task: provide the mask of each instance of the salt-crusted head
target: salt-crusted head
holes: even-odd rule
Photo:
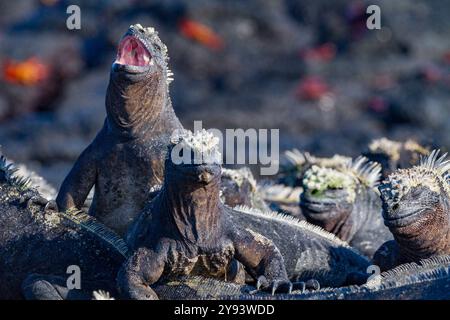
[[[358,193],[364,189],[369,190],[374,189],[377,184],[380,177],[381,168],[378,164],[370,162],[365,157],[359,157],[354,161],[350,162],[342,169],[336,169],[314,166],[306,172],[303,181],[303,185],[304,191],[301,196],[301,204],[302,210],[308,221],[321,226],[327,230],[333,232],[333,228],[350,215],[357,197]]]
[[[219,149],[219,139],[212,134],[204,130],[193,133],[188,130],[182,130],[173,134],[169,148],[169,152],[166,161],[166,174],[172,175],[176,174],[178,178],[184,178],[179,174],[189,177],[190,182],[195,180],[206,184],[214,180],[220,180],[222,155]]]
[[[420,165],[414,167],[409,169],[401,169],[390,175],[379,187],[383,204],[383,214],[386,225],[397,233],[403,233],[408,234],[416,230],[418,231],[422,228],[428,228],[435,224],[444,224],[449,222],[448,215],[450,212],[449,202],[450,194],[450,161],[446,159],[447,154],[440,156],[440,150],[434,150],[429,156],[422,159]]]

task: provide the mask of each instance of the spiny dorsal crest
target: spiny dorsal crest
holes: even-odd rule
[[[422,157],[420,164],[412,168],[406,169],[400,169],[389,176],[387,182],[383,184],[384,194],[388,196],[389,199],[398,201],[412,188],[420,186],[425,186],[434,192],[439,193],[443,190],[450,196],[450,160],[446,160],[447,152],[439,157],[440,150],[433,150],[430,155],[426,157]]]
[[[358,156],[355,160],[350,162],[347,168],[362,184],[369,188],[376,188],[379,184],[381,177],[381,173],[382,169],[381,165],[375,162],[369,161],[365,156]]]
[[[311,164],[315,164],[319,166],[325,167],[336,168],[342,167],[348,164],[351,160],[351,158],[340,155],[334,155],[330,158],[320,157],[316,157],[307,152],[303,153],[297,149],[293,149],[285,152],[285,157],[292,165],[300,167],[307,163]]]
[[[388,155],[391,160],[398,161],[400,158],[400,153],[402,145],[402,143],[400,142],[391,140],[384,137],[382,138],[373,140],[369,145],[369,148],[370,152],[375,153],[382,153]]]
[[[178,130],[172,134],[171,140],[172,148],[172,152],[170,153],[171,159],[174,163],[180,164],[180,152],[183,150],[182,163],[187,164],[221,164],[222,156],[219,147],[220,139],[204,129],[201,130],[194,133],[189,130]],[[193,155],[194,159],[190,156]]]
[[[248,207],[248,206],[239,205],[235,207],[234,206],[233,210],[243,214],[259,217],[267,220],[281,223],[289,225],[295,228],[301,229],[305,232],[310,232],[331,242],[339,246],[344,247],[349,250],[355,253],[364,260],[369,261],[364,257],[362,256],[346,242],[342,240],[333,234],[327,231],[320,227],[299,219],[292,216],[272,211],[262,211],[258,209]]]
[[[99,222],[93,217],[78,209],[73,208],[63,212],[59,212],[64,218],[70,221],[81,228],[86,230],[92,234],[98,237],[107,243],[125,258],[128,258],[130,254],[128,247],[123,239],[114,232]]]
[[[30,178],[24,177],[17,174],[18,168],[17,169],[13,163],[7,161],[6,157],[2,155],[0,157],[0,170],[3,174],[4,178],[8,184],[16,188],[22,192],[28,190],[31,186],[31,182]]]

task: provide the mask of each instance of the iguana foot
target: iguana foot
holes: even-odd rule
[[[293,284],[288,280],[284,280],[282,279],[278,280],[274,280],[271,282],[264,276],[260,276],[257,281],[256,288],[257,289],[251,292],[255,293],[262,290],[266,291],[270,291],[273,295],[276,293],[291,293],[293,288]]]

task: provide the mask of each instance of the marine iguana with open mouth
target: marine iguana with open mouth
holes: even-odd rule
[[[51,299],[90,299],[93,290],[101,289],[114,293],[116,288],[115,277],[121,265],[128,256],[128,248],[124,241],[89,215],[73,210],[59,212],[52,210],[48,203],[36,190],[29,187],[29,181],[17,175],[14,166],[1,156],[0,164],[0,299],[20,299],[24,298]],[[81,273],[81,290],[69,290],[65,285],[70,274],[66,273],[69,266],[79,266]]]
[[[446,154],[439,156],[439,150],[435,150],[427,157],[422,159],[420,165],[407,169],[401,169],[390,175],[388,179],[379,186],[383,203],[383,214],[384,222],[394,236],[394,240],[385,243],[377,252],[374,257],[374,262],[385,270],[406,262],[416,262],[422,259],[442,255],[450,254],[450,160],[446,160]]]
[[[259,275],[254,268],[256,263],[260,265],[259,272],[269,272],[266,278],[270,280],[268,284],[277,287],[272,275],[280,273],[285,276],[285,263],[290,278],[318,288],[317,282],[308,280],[317,279],[320,284],[326,286],[338,286],[352,280],[355,275],[364,275],[369,264],[366,258],[354,251],[344,242],[315,226],[273,213],[266,213],[253,209],[232,209],[223,205],[219,199],[221,167],[216,163],[205,165],[175,165],[168,159],[166,163],[166,173],[164,185],[160,193],[146,208],[137,219],[128,232],[127,242],[132,249],[137,250],[134,257],[130,259],[128,269],[124,269],[119,278],[122,287],[129,287],[128,292],[123,293],[128,297],[156,297],[148,286],[173,276],[205,274],[209,274],[228,279],[243,278],[235,275],[239,268],[232,264],[234,276],[229,275],[227,269],[233,257],[242,263],[254,279]],[[279,270],[271,270],[274,266],[266,261],[258,261],[268,253]],[[209,256],[213,251],[215,255],[216,265],[212,270]],[[254,257],[248,261],[249,249]],[[281,251],[284,261],[281,257],[277,248]]]
[[[317,225],[334,234],[371,258],[374,252],[386,241],[392,239],[390,232],[383,224],[381,202],[376,189],[380,177],[381,167],[378,163],[369,162],[366,157],[359,157],[343,168],[337,169],[325,168],[314,166],[305,173],[303,183],[304,191],[301,196],[300,204],[303,214],[308,222]]]
[[[408,140],[404,142],[396,141],[385,138],[380,138],[372,141],[369,145],[367,151],[362,154],[370,160],[382,164],[382,176],[386,178],[397,169],[406,168],[419,164],[421,157],[426,156],[430,154],[430,150],[413,140]]]
[[[94,140],[83,152],[62,184],[56,202],[61,211],[74,207],[81,209],[92,187],[95,188],[94,198],[89,212],[106,225],[120,234],[124,235],[130,223],[142,209],[152,186],[162,182],[165,155],[171,134],[182,126],[173,110],[169,94],[169,85],[172,75],[168,67],[167,49],[153,28],[144,28],[139,24],[130,26],[120,42],[116,59],[111,68],[110,79],[106,95],[106,119],[103,127]]]

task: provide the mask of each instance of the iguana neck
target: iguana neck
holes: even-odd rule
[[[356,197],[351,210],[347,213],[343,214],[340,220],[337,221],[330,232],[334,233],[337,236],[342,240],[350,242],[358,232],[365,228],[368,221],[372,213],[371,208],[371,195],[369,191],[362,187],[360,187],[359,192],[357,192]]]
[[[180,178],[176,179],[166,175],[163,190],[162,188],[161,200],[168,223],[173,223],[182,238],[191,244],[196,244],[200,246],[208,246],[216,239],[216,235],[220,233],[220,222],[221,214],[219,197],[220,185],[220,176],[216,178],[208,184],[204,185],[187,184],[180,180]]]
[[[106,106],[108,130],[117,135],[130,138],[144,138],[150,135],[156,129],[163,129],[165,120],[163,115],[167,114],[167,109],[172,108],[168,93],[167,85],[160,76],[133,83],[115,77],[111,74],[106,96]]]
[[[400,255],[407,261],[415,261],[419,259],[427,258],[432,256],[439,255],[450,254],[450,211],[449,204],[447,200],[442,199],[441,204],[438,208],[428,209],[430,210],[429,215],[432,219],[427,221],[425,226],[419,225],[414,228],[407,226],[409,232],[398,232],[397,230],[393,230],[394,237],[398,245]]]

